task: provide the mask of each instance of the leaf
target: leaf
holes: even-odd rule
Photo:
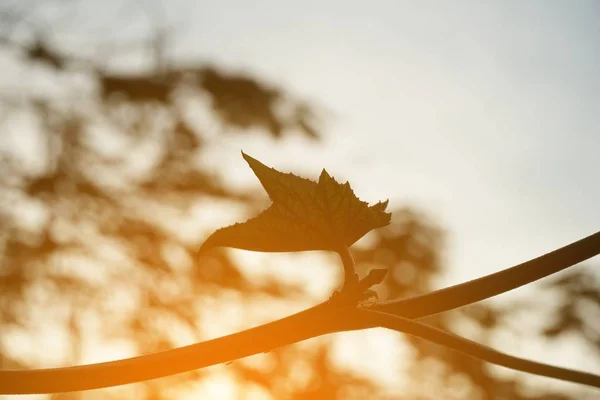
[[[290,173],[283,173],[265,165],[242,152],[244,158],[257,176],[273,203],[259,215],[243,223],[238,223],[218,230],[208,237],[199,250],[201,252],[213,247],[230,247],[263,252],[288,252],[318,250],[337,250],[341,246],[350,246],[371,230],[390,224],[391,214],[384,212],[389,201],[381,202],[371,206],[357,198],[348,182],[340,184],[323,169],[318,182],[303,178]]]

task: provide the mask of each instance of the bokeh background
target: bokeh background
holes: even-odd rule
[[[234,332],[278,318],[325,300],[342,282],[341,268],[335,255],[326,253],[266,254],[222,249],[198,260],[194,250],[211,231],[253,215],[268,205],[268,199],[240,154],[241,150],[276,168],[316,179],[323,166],[340,181],[349,180],[360,199],[372,202],[389,198],[394,220],[389,227],[370,233],[352,248],[363,275],[372,267],[389,267],[388,279],[377,289],[381,299],[404,297],[481,276],[529,259],[597,231],[600,223],[597,152],[600,148],[600,4],[596,1],[333,1],[308,2],[254,1],[0,0],[0,369],[55,367],[103,361],[160,351]],[[599,398],[598,392],[489,365],[421,340],[380,329],[328,335],[231,363],[144,383],[80,393],[18,397],[22,399],[367,399],[531,399],[558,400]],[[431,324],[523,357],[600,373],[600,303],[597,258],[521,290],[425,320]]]

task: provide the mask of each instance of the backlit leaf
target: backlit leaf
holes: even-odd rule
[[[391,214],[385,212],[388,202],[380,202],[371,206],[357,198],[348,182],[340,184],[323,169],[318,182],[287,173],[283,173],[265,165],[242,152],[243,156],[253,170],[272,201],[271,206],[257,216],[243,223],[239,223],[217,230],[201,246],[200,251],[219,246],[230,247],[263,252],[287,252],[317,250],[336,250],[343,246],[350,246],[372,229],[390,224]]]

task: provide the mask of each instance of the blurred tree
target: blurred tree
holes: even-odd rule
[[[198,210],[223,205],[249,212],[264,206],[264,198],[229,187],[201,161],[219,139],[230,132],[269,136],[276,141],[298,133],[310,140],[321,139],[316,117],[318,109],[251,75],[226,73],[222,68],[205,63],[175,62],[164,59],[164,29],[157,29],[153,59],[145,62],[155,67],[126,73],[79,55],[50,35],[59,23],[51,16],[67,14],[69,2],[46,3],[54,12],[39,12],[27,2],[14,2],[1,8],[1,61],[16,79],[4,80],[0,94],[2,140],[0,148],[0,239],[2,260],[0,270],[0,368],[7,369],[76,364],[99,358],[99,354],[138,354],[156,352],[189,343],[215,333],[209,327],[229,322],[206,314],[208,310],[242,304],[248,324],[254,322],[250,304],[272,305],[314,301],[303,288],[274,279],[258,282],[248,278],[228,251],[215,252],[198,265],[194,253],[201,237],[216,226],[198,215]],[[279,400],[391,398],[377,382],[332,362],[335,334],[233,363],[226,368],[241,386],[240,398],[253,387]],[[372,233],[367,244],[353,250],[363,275],[368,268],[386,266],[391,270],[381,290],[380,298],[400,297],[429,291],[441,267],[440,255],[444,233],[424,216],[409,209],[399,209],[391,226]],[[413,338],[408,339],[418,354],[414,362],[415,391],[395,398],[460,398],[563,399],[584,397],[523,394],[517,380],[499,379],[483,363]],[[566,293],[554,322],[541,333],[552,338],[569,330],[581,332],[592,347],[600,349],[599,329],[581,316],[581,307],[598,306],[598,287],[577,273],[554,282],[554,290]],[[198,371],[122,388],[51,396],[56,399],[95,398],[175,398],[173,394],[191,387],[212,375],[207,370]],[[428,319],[434,325],[449,330],[460,320],[476,321],[485,333],[496,329],[513,309],[499,310],[483,304]],[[216,136],[194,117],[205,111],[220,128]],[[429,395],[417,388],[427,386]]]

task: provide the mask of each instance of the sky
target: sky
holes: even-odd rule
[[[258,182],[239,153],[240,149],[271,166],[316,178],[323,167],[340,180],[349,180],[360,198],[372,202],[390,198],[391,208],[412,205],[428,214],[448,232],[445,258],[449,271],[437,285],[454,284],[508,267],[552,250],[595,232],[600,225],[600,171],[597,160],[600,145],[600,48],[600,3],[594,0],[416,1],[264,1],[224,0],[216,2],[177,0],[157,6],[154,10],[183,30],[173,43],[172,55],[181,59],[211,60],[225,67],[248,71],[324,107],[324,143],[313,144],[299,137],[276,145],[270,139],[226,140],[207,162],[228,162],[223,174],[243,186],[256,187]],[[86,2],[77,12],[95,16],[87,21],[100,21],[122,7],[123,1],[112,0],[104,2]],[[102,31],[102,21],[86,30],[90,38]]]
[[[447,258],[451,273],[444,283],[457,282],[491,272],[538,255],[595,232],[600,221],[597,153],[600,148],[600,24],[600,4],[594,1],[553,1],[383,1],[255,2],[233,1],[180,3],[194,21],[176,45],[175,55],[204,57],[232,67],[252,71],[326,107],[325,146],[310,146],[298,140],[276,147],[268,140],[243,142],[245,151],[270,165],[316,177],[323,166],[340,179],[349,179],[359,196],[370,201],[391,198],[391,207],[411,204],[427,212],[448,230]],[[242,145],[238,141],[217,157],[230,161],[231,174],[255,186],[257,182],[237,151],[229,151]]]
[[[180,21],[185,10],[184,34],[174,44],[173,55],[185,59],[208,59],[230,68],[252,72],[324,107],[325,144],[314,145],[298,139],[274,146],[272,140],[238,139],[225,144],[214,155],[214,163],[228,161],[227,177],[254,188],[259,184],[239,153],[239,148],[269,165],[316,178],[324,166],[334,177],[349,180],[359,197],[370,202],[390,198],[390,208],[411,205],[427,213],[448,232],[446,251],[447,274],[438,285],[459,283],[525,261],[595,232],[600,224],[597,154],[600,149],[600,40],[600,3],[593,1],[336,1],[242,1],[194,2],[180,0],[169,4],[168,13],[173,21]]]
[[[324,141],[317,144],[298,138],[275,144],[273,140],[237,137],[217,147],[207,161],[219,166],[228,181],[254,189],[258,182],[240,155],[239,149],[274,167],[316,177],[324,166],[336,178],[349,180],[360,198],[370,201],[390,198],[392,208],[411,204],[424,211],[448,230],[447,262],[451,272],[442,284],[482,275],[539,255],[595,232],[600,221],[600,189],[594,184],[600,176],[595,162],[600,143],[600,76],[596,71],[600,70],[600,4],[593,0],[419,1],[256,1],[228,0],[208,2],[186,0],[135,2],[112,0],[101,3],[82,0],[67,18],[66,30],[76,30],[81,41],[110,41],[112,37],[144,37],[144,30],[162,23],[175,29],[169,52],[176,60],[207,60],[228,69],[249,72],[323,108]]]

